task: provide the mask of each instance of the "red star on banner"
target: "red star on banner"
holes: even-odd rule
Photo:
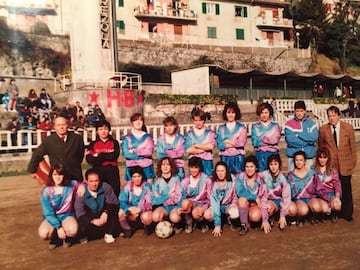
[[[100,95],[95,92],[90,93],[88,94],[90,98],[90,102],[88,103],[93,103],[97,104],[98,103],[97,100],[99,96]]]

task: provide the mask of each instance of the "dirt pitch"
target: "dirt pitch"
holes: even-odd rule
[[[161,240],[154,235],[144,236],[142,231],[137,231],[135,235],[130,239],[117,238],[116,243],[108,245],[102,240],[93,241],[83,245],[75,245],[68,249],[60,247],[54,250],[48,250],[48,242],[40,240],[37,234],[38,227],[42,219],[42,215],[39,201],[40,189],[39,185],[28,176],[6,177],[0,179],[0,211],[1,215],[0,230],[1,234],[0,257],[0,269],[179,269],[277,269],[307,269],[360,269],[360,215],[359,211],[360,199],[360,161],[352,180],[355,209],[353,222],[349,223],[340,219],[336,224],[326,223],[315,225],[306,224],[301,228],[292,226],[281,232],[275,226],[272,232],[267,235],[260,231],[251,230],[246,236],[240,236],[226,227],[221,238],[213,238],[210,232],[204,234],[198,231],[188,234],[183,233],[168,239]],[[357,150],[360,154],[360,145]]]

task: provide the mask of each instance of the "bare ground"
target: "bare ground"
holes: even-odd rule
[[[275,226],[271,233],[266,235],[262,232],[251,230],[246,236],[239,236],[237,232],[233,232],[228,228],[224,228],[223,237],[214,239],[210,232],[204,234],[197,230],[190,234],[183,233],[164,240],[158,238],[153,234],[145,237],[141,231],[137,231],[131,239],[118,238],[114,244],[107,245],[103,240],[92,241],[84,245],[75,245],[68,249],[60,247],[54,250],[48,250],[48,242],[40,240],[37,234],[37,229],[42,219],[40,204],[40,186],[28,176],[6,177],[0,179],[0,211],[1,215],[0,230],[1,234],[0,257],[0,269],[96,269],[100,267],[104,269],[236,269],[342,269],[360,269],[360,216],[359,212],[360,198],[360,165],[352,179],[355,210],[353,223],[340,220],[334,225],[329,222],[311,226],[308,222],[301,228],[294,226],[289,227],[284,231],[279,231]]]

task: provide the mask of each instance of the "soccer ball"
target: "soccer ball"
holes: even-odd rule
[[[171,236],[173,232],[173,227],[171,223],[167,221],[162,221],[158,223],[155,228],[155,233],[159,238],[163,239],[167,238]]]

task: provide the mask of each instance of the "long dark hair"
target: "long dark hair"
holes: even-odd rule
[[[161,168],[162,164],[165,160],[168,160],[169,163],[171,168],[171,177],[172,177],[177,174],[177,168],[175,162],[172,158],[166,157],[164,157],[158,161],[157,166],[156,173],[157,177],[161,177],[162,176],[162,172]]]
[[[316,155],[315,164],[315,168],[317,172],[320,172],[320,168],[321,166],[319,160],[320,157],[324,157],[328,158],[327,162],[326,163],[326,172],[329,176],[330,175],[332,174],[331,165],[331,156],[330,152],[327,148],[323,147],[321,147],[317,150]]]
[[[54,186],[55,184],[53,178],[53,173],[54,171],[58,173],[60,175],[64,175],[64,177],[62,183],[59,185],[64,186],[69,186],[70,184],[70,179],[69,179],[67,171],[65,170],[63,165],[59,163],[55,165],[50,169],[50,170],[47,183],[46,182],[46,186]]]
[[[218,161],[220,162],[217,162],[214,168],[211,178],[213,182],[217,182],[219,180],[217,175],[216,172],[216,168],[220,166],[224,166],[226,170],[226,175],[225,177],[226,181],[232,181],[232,177],[229,169],[226,163],[222,161]]]

